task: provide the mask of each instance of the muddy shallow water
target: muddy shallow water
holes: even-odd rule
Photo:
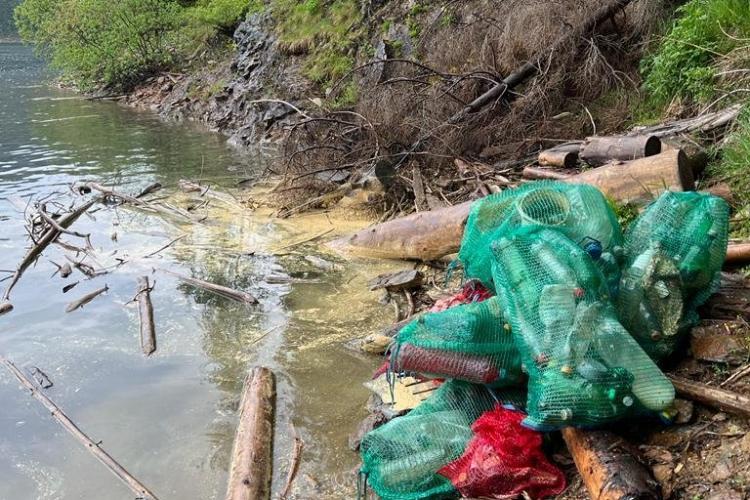
[[[36,365],[55,382],[47,392],[87,433],[162,499],[223,499],[242,380],[248,365],[263,364],[276,370],[278,387],[274,490],[279,491],[286,477],[293,424],[306,444],[294,490],[295,499],[353,498],[357,455],[347,449],[347,436],[365,414],[366,389],[362,385],[379,360],[362,356],[343,345],[347,340],[367,334],[392,321],[393,311],[378,304],[376,295],[367,291],[366,280],[393,265],[363,261],[341,262],[338,272],[323,272],[302,257],[312,253],[336,260],[314,243],[292,244],[332,229],[327,238],[365,224],[363,220],[345,221],[331,213],[279,221],[266,209],[214,201],[200,212],[207,217],[203,224],[187,224],[122,207],[99,210],[75,223],[76,231],[91,232],[97,258],[104,267],[126,258],[128,263],[91,280],[78,273],[68,278],[50,277],[67,252],[51,246],[12,292],[13,312],[0,317],[0,351],[24,370]],[[90,101],[46,84],[49,76],[27,47],[16,44],[0,45],[0,269],[14,269],[28,246],[23,210],[24,204],[49,196],[70,201],[69,183],[84,179],[116,184],[120,190],[134,193],[152,181],[162,182],[169,203],[185,207],[199,195],[177,192],[179,178],[198,180],[246,202],[258,193],[236,190],[236,181],[260,175],[260,155],[241,155],[226,146],[223,137],[184,125],[168,124],[148,114],[134,112],[110,102]],[[4,370],[0,370],[0,499],[128,499],[133,495],[51,419],[45,410]],[[159,350],[145,359],[139,347],[137,311],[132,302],[138,276],[147,274],[156,281],[153,297]],[[260,306],[243,306],[180,283],[155,268],[169,269],[246,290],[259,297]],[[65,314],[65,304],[105,284],[111,289],[81,310]],[[183,233],[187,235],[173,246],[151,258],[142,257]],[[81,282],[65,295],[61,288],[72,281]]]

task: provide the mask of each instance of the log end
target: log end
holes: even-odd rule
[[[6,301],[0,304],[0,315],[2,315],[8,313],[12,311],[14,307],[11,303]]]
[[[655,155],[661,153],[662,149],[662,144],[660,139],[656,136],[648,136],[645,142],[644,147],[644,156],[646,157]]]

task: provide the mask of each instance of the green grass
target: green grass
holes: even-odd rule
[[[746,0],[692,0],[677,9],[677,18],[652,54],[643,59],[641,66],[645,79],[644,85],[653,103],[664,106],[676,98],[703,104],[716,97],[719,87],[718,64],[737,48],[748,45],[747,39],[750,35],[750,3]]]

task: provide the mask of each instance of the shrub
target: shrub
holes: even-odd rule
[[[675,97],[685,98],[697,102],[704,102],[713,97],[716,91],[718,71],[716,66],[724,56],[747,41],[741,39],[750,36],[750,3],[746,0],[691,0],[677,10],[678,17],[653,54],[645,58],[642,63],[642,70],[645,75],[645,86],[654,101],[665,105]]]

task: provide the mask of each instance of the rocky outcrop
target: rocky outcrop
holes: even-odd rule
[[[135,107],[150,109],[171,120],[189,120],[202,122],[210,128],[229,135],[229,143],[242,147],[273,141],[280,136],[282,126],[295,119],[296,112],[290,106],[276,100],[280,97],[295,104],[313,90],[311,85],[300,73],[301,57],[283,51],[273,31],[273,22],[268,14],[252,14],[236,28],[234,36],[236,51],[231,59],[223,61],[208,61],[207,68],[187,75],[166,74],[148,80],[127,97],[126,102]]]

